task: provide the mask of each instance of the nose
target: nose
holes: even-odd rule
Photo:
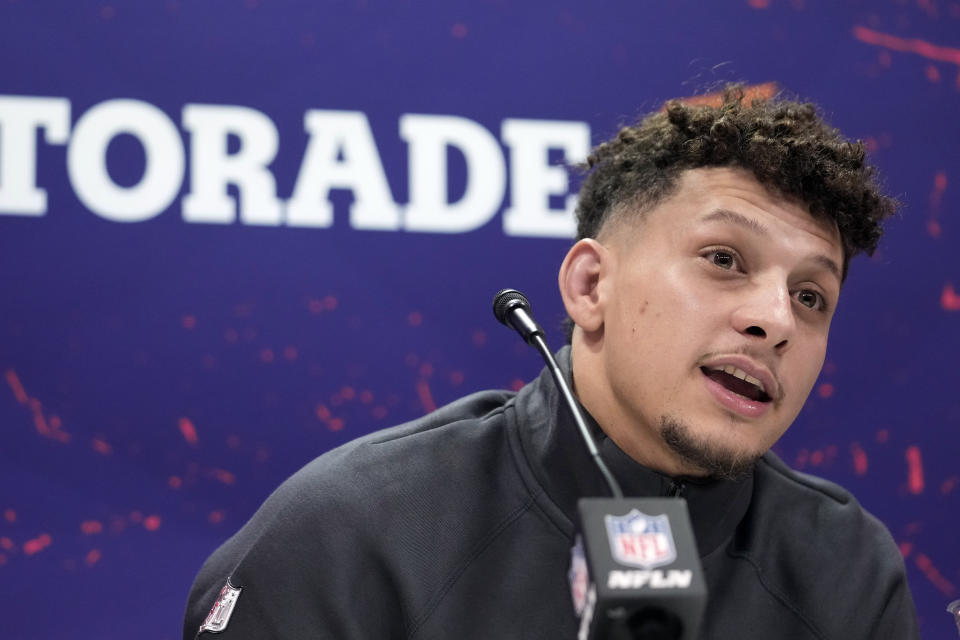
[[[747,291],[743,292],[744,296],[740,304],[734,312],[732,320],[735,329],[753,341],[769,345],[779,352],[786,351],[791,343],[796,326],[790,291],[785,283],[769,281],[755,284]]]

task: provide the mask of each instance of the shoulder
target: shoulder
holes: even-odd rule
[[[247,588],[246,605],[265,624],[268,619],[277,629],[284,628],[286,618],[301,619],[310,608],[307,602],[324,602],[323,610],[315,612],[317,628],[353,621],[358,604],[342,588],[351,584],[350,593],[363,593],[362,605],[381,613],[348,624],[374,625],[380,620],[395,620],[398,625],[410,624],[424,608],[438,585],[443,584],[474,545],[525,499],[510,456],[505,409],[514,394],[496,391],[470,395],[415,421],[360,438],[316,458],[278,487],[244,526],[212,555],[201,571],[191,595],[187,629],[196,629],[228,575],[235,586]],[[367,626],[359,637],[388,637],[386,627]],[[279,584],[291,585],[283,599],[265,591]]]
[[[452,480],[457,476],[469,481],[471,474],[480,472],[488,459],[498,455],[505,442],[504,431],[508,425],[503,410],[513,394],[507,392],[492,391],[472,394],[412,422],[376,432],[350,442],[315,459],[295,474],[279,488],[277,498],[315,506],[332,507],[345,500],[361,499],[368,504],[372,501],[397,499],[399,494],[421,485],[432,486],[433,491],[443,491],[446,486],[434,486],[443,479]]]
[[[851,493],[836,483],[791,469],[774,454],[769,452],[758,462],[755,483],[756,516],[763,520],[765,527],[771,527],[782,534],[778,539],[787,544],[805,544],[806,540],[815,541],[830,541],[831,545],[820,550],[827,550],[832,546],[842,554],[846,543],[874,541],[884,553],[897,550],[885,525],[865,510]]]
[[[756,467],[753,502],[729,554],[749,562],[766,590],[802,618],[823,637],[915,637],[916,628],[912,600],[907,588],[904,564],[898,548],[887,528],[876,518],[865,510],[851,493],[831,481],[792,470],[773,454],[768,452]]]
[[[333,519],[354,531],[354,539],[358,540],[369,525],[371,530],[378,530],[386,511],[412,518],[436,505],[433,501],[424,501],[420,497],[445,498],[478,482],[496,468],[490,459],[499,459],[507,440],[503,434],[506,424],[503,408],[513,395],[507,392],[492,391],[472,394],[409,423],[376,432],[347,443],[318,457],[298,471],[276,489],[246,527],[277,526],[314,527],[314,519],[325,523],[324,530],[330,532]]]

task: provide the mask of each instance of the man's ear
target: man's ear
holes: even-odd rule
[[[569,250],[560,268],[558,279],[559,286],[564,305],[569,316],[577,326],[588,333],[597,331],[603,327],[603,314],[605,299],[601,285],[604,277],[609,271],[609,263],[612,257],[608,249],[595,240],[588,238],[579,241]]]

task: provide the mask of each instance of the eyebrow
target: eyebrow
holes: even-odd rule
[[[700,222],[711,222],[715,221],[728,222],[744,228],[761,237],[769,238],[771,234],[768,228],[760,222],[737,212],[725,209],[716,209],[701,218]],[[816,254],[812,258],[816,263],[825,268],[835,276],[839,282],[843,282],[841,269],[834,260],[823,254]]]

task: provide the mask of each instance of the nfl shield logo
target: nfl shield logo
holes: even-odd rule
[[[676,551],[667,515],[649,516],[635,509],[624,516],[606,516],[605,521],[612,554],[615,560],[621,564],[649,569],[672,563],[676,558]]]

